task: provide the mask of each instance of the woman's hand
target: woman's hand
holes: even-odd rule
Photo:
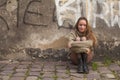
[[[73,47],[71,46],[71,42],[68,43],[68,48],[69,48]]]
[[[92,51],[88,48],[84,48],[87,50],[87,54],[88,54]]]
[[[87,40],[85,36],[83,37],[76,37],[75,41],[86,41]]]
[[[80,41],[80,37],[76,37],[76,40],[74,41]]]
[[[82,41],[86,41],[87,40],[85,36],[81,38]]]

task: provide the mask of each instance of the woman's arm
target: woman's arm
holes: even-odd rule
[[[71,44],[71,46],[76,47],[74,46],[83,47],[92,47],[93,45],[93,41],[91,40],[88,40],[84,41],[73,41],[69,44]]]

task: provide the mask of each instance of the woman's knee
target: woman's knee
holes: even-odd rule
[[[93,56],[93,53],[89,53],[91,54],[88,54],[87,62],[90,62],[93,58],[94,54]]]
[[[70,58],[73,63],[74,64],[78,64],[78,57],[77,53],[71,53],[70,56]],[[88,64],[90,61],[91,61],[93,57],[93,53],[89,53],[87,59]]]

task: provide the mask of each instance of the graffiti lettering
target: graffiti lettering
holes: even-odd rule
[[[5,4],[6,6],[7,1],[8,0],[0,0],[0,7],[4,6]]]
[[[120,21],[119,23],[120,19],[119,21],[120,17],[119,19],[120,13],[120,0],[119,3],[119,14],[117,15],[116,16],[113,12],[114,3],[111,3],[111,8],[110,6],[111,12],[111,26],[113,26],[118,23],[118,24],[120,28]]]
[[[77,17],[82,15],[78,14],[79,12],[80,14],[80,10],[81,11],[79,6],[78,6],[80,4],[80,0],[77,0],[77,2],[76,2],[77,6],[75,6],[78,8],[71,7],[70,5],[75,2],[76,0],[67,0],[69,1],[64,4],[60,3],[60,1],[59,0],[55,0],[56,8],[57,6],[56,10],[57,14],[57,18],[59,26],[63,26],[62,25],[66,17],[67,18],[72,19],[73,16],[74,17],[76,18],[74,19],[79,18]],[[72,13],[70,15],[69,13],[65,14],[66,12],[67,11],[72,11],[74,15],[75,14],[76,15],[72,16]],[[74,22],[72,20],[70,21]]]
[[[83,14],[82,14],[83,13],[84,13],[84,17],[85,15],[91,23],[94,29],[95,27],[96,29],[96,20],[97,22],[96,18],[100,18],[101,19],[106,23],[108,27],[112,27],[116,25],[114,24],[118,24],[118,25],[120,29],[120,16],[119,18],[120,14],[120,1],[118,1],[118,3],[113,2],[115,1],[107,2],[103,0],[102,1],[98,0],[94,0],[96,1],[92,0],[67,0],[66,2],[62,3],[62,0],[55,0],[56,7],[57,19],[58,25],[61,26],[63,25],[65,21],[70,20],[75,23],[77,19],[81,16],[83,16]],[[116,3],[117,5],[118,8],[114,8],[114,6],[116,6]],[[99,6],[100,10],[98,9],[98,5],[101,5]],[[82,13],[81,13],[81,12],[82,11],[84,11]],[[80,4],[82,3],[83,5]]]
[[[47,19],[47,17],[46,16],[45,17],[43,13],[41,13],[42,11],[39,10],[40,9],[39,6],[35,6],[38,7],[37,9],[39,9],[35,11],[35,10],[32,10],[32,7],[34,7],[36,4],[42,5],[42,2],[38,0],[35,1],[33,0],[33,1],[30,1],[25,11],[24,18],[23,19],[24,24],[27,24],[27,25],[33,25],[33,26],[47,26],[45,18]],[[33,6],[31,7],[31,6]],[[33,20],[34,19],[34,20]]]
[[[8,24],[5,19],[1,16],[0,15],[0,19],[6,24],[7,30],[9,30],[9,28]]]
[[[0,19],[4,22],[7,28],[8,31],[9,29],[9,27],[7,22],[0,14]],[[4,6],[5,4],[6,6],[7,1],[5,0],[3,1],[5,2],[2,2],[3,0],[1,2],[3,3],[0,3],[0,7]]]
[[[96,14],[94,11],[94,16],[93,20],[94,18],[93,23],[93,28],[97,27],[96,26],[96,17],[98,17],[105,21],[108,26],[110,26],[108,21],[106,20],[105,16],[109,13],[109,9],[108,5],[104,2],[100,4],[103,6],[102,10],[104,7],[105,11],[104,9],[100,14]],[[95,2],[95,4],[96,4],[96,3]]]

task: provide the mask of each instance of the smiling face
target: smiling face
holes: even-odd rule
[[[86,20],[82,19],[83,20],[79,20],[78,25],[78,31],[82,33],[86,31],[87,27],[87,23]]]

